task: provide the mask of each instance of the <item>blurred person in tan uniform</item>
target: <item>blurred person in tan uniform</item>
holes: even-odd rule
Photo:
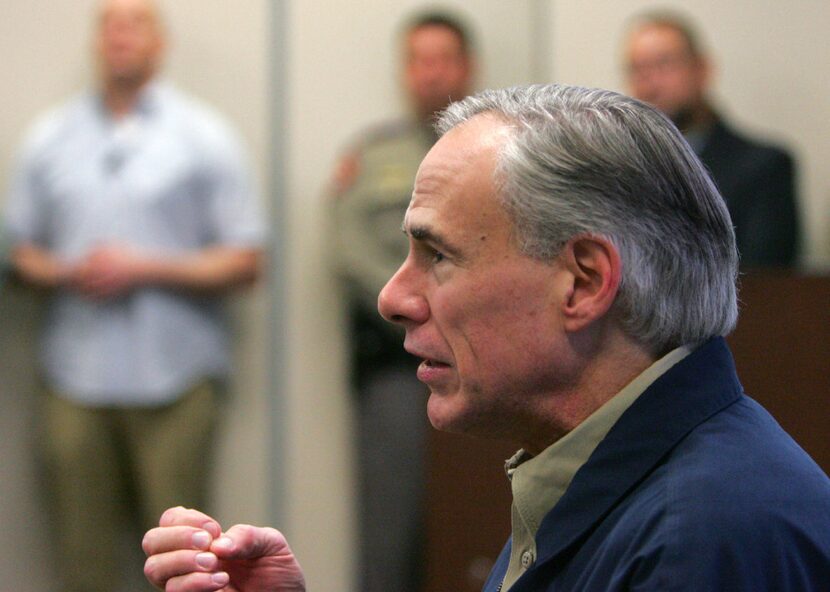
[[[422,556],[424,485],[424,451],[427,426],[423,411],[426,392],[413,373],[418,362],[401,349],[402,331],[384,322],[377,313],[377,294],[405,257],[408,243],[399,226],[411,196],[413,182],[419,163],[438,138],[432,127],[433,116],[451,101],[466,97],[472,84],[473,64],[470,35],[458,19],[442,13],[427,13],[407,21],[402,31],[402,85],[412,111],[401,119],[376,125],[360,134],[358,141],[348,148],[335,171],[332,222],[334,239],[330,256],[348,297],[349,333],[351,353],[351,382],[356,398],[358,425],[360,523],[362,544],[360,590],[372,592],[417,590],[423,569]]]

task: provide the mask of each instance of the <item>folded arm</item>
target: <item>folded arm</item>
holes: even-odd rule
[[[16,247],[11,258],[19,276],[33,285],[46,288],[67,287],[73,288],[92,298],[104,299],[119,296],[139,287],[156,286],[195,292],[216,292],[251,283],[257,278],[261,266],[262,252],[257,248],[221,246],[209,247],[199,251],[168,256],[147,253],[126,245],[112,244],[96,247],[80,260],[72,263],[63,261],[47,250],[32,243]]]

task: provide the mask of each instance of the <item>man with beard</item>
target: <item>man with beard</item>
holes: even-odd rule
[[[712,66],[701,48],[697,35],[684,19],[673,14],[653,13],[636,18],[629,30],[624,51],[626,79],[631,95],[655,106],[669,116],[707,167],[727,204],[734,224],[742,268],[773,267],[790,267],[796,263],[799,240],[798,207],[794,162],[789,153],[780,148],[750,139],[731,127],[714,107],[708,96],[712,77]]]

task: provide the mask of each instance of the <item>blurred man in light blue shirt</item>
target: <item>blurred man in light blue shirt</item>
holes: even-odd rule
[[[96,44],[101,85],[40,118],[26,138],[7,202],[5,225],[13,269],[24,282],[53,292],[42,336],[40,362],[44,386],[44,458],[55,504],[60,570],[70,591],[111,590],[121,559],[116,555],[124,500],[149,524],[166,505],[204,503],[204,457],[217,416],[219,388],[229,369],[228,336],[223,317],[221,296],[233,287],[253,282],[259,271],[264,231],[255,193],[239,143],[223,120],[207,107],[155,79],[165,48],[165,36],[156,5],[148,0],[107,0],[100,4]],[[95,548],[102,555],[90,566],[88,551]]]

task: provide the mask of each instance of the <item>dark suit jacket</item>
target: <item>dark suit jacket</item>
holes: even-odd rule
[[[830,480],[763,408],[742,393],[731,355],[723,339],[717,337],[698,349],[654,382],[623,415],[576,475],[563,497],[543,520],[537,535],[537,561],[514,585],[509,592],[569,591],[574,592],[654,591],[802,592],[830,590]],[[484,587],[487,592],[498,590],[509,561],[509,540]]]
[[[732,130],[721,120],[717,120],[700,154],[700,158],[710,171],[715,182],[725,199],[735,227],[742,268],[767,267],[788,267],[795,263],[799,240],[794,164],[790,155],[781,149],[756,143]]]

